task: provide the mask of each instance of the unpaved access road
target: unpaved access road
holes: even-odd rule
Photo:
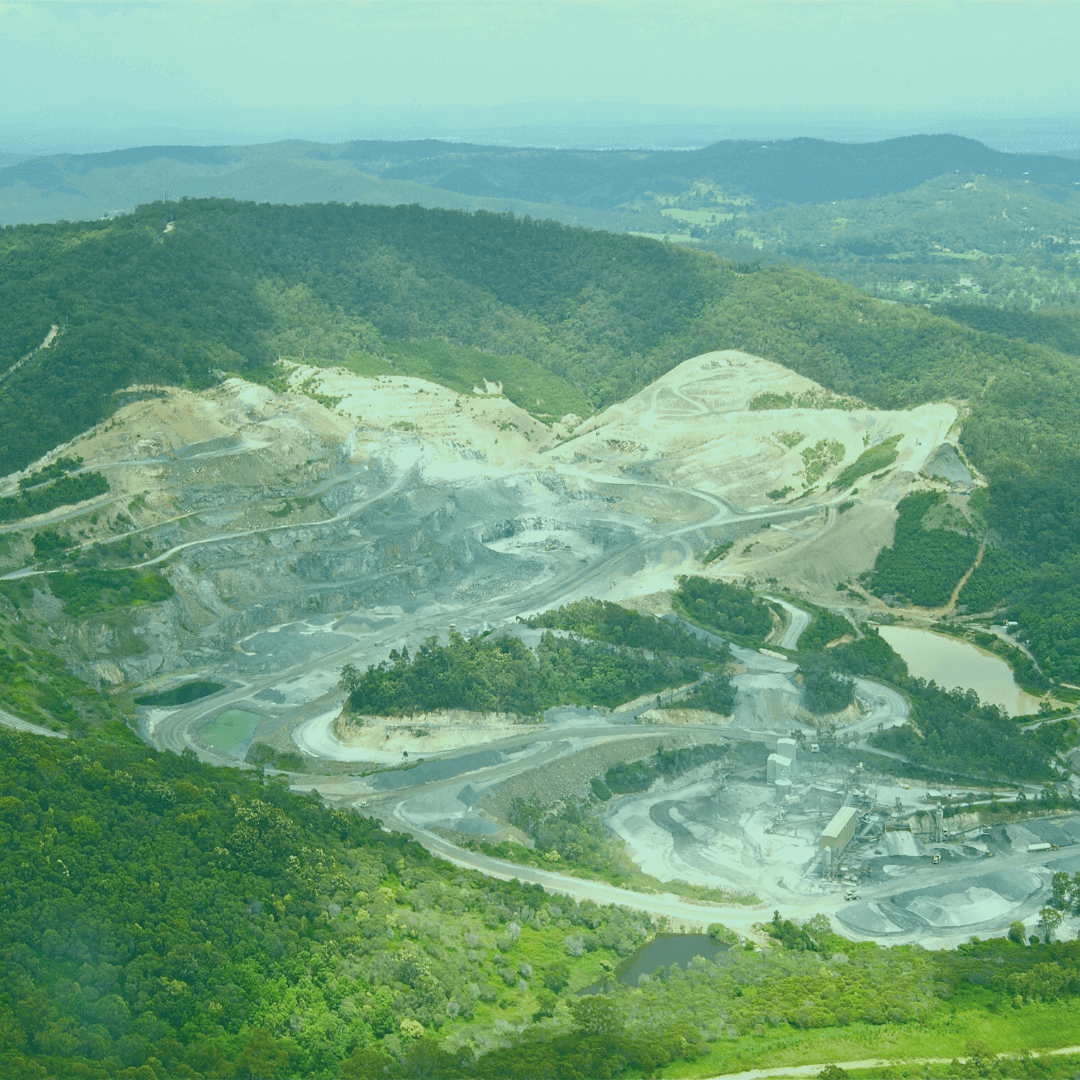
[[[780,648],[793,650],[797,648],[798,641],[802,634],[810,623],[811,617],[809,613],[783,600],[766,594],[765,598],[777,604],[787,612],[791,620],[782,638],[778,644]]]
[[[14,716],[0,709],[0,725],[22,732],[34,734],[45,737],[67,739],[67,733],[53,731]]]

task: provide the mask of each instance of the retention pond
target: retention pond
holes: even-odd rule
[[[894,626],[879,627],[880,634],[905,661],[912,676],[935,681],[939,687],[949,690],[957,687],[974,690],[983,702],[1000,706],[1012,717],[1037,713],[1040,700],[1018,688],[1010,669],[1004,660],[969,643],[923,629]]]
[[[719,953],[728,951],[729,945],[717,941],[705,934],[659,934],[620,963],[614,970],[617,982],[636,987],[642,975],[649,976],[659,968],[667,969],[674,963],[686,969],[695,957],[700,956],[712,961]],[[585,995],[598,993],[602,984],[595,983],[580,992]]]

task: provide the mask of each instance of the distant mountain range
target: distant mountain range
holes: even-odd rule
[[[946,173],[978,174],[1005,181],[1028,181],[1063,192],[1080,185],[1080,160],[1037,155],[1002,153],[966,137],[935,135],[903,137],[875,143],[848,144],[805,138],[767,142],[729,140],[693,151],[561,150],[485,146],[429,140],[405,142],[371,141],[325,144],[294,141],[236,147],[154,146],[100,153],[51,155],[0,168],[0,224],[92,219],[161,198],[217,196],[274,203],[339,202],[409,203],[452,208],[510,210],[600,227],[647,231],[665,228],[658,207],[696,192],[714,206],[734,201],[762,211],[785,205],[871,198],[907,191]]]

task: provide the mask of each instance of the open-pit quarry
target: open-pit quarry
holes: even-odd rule
[[[999,829],[944,832],[920,789],[887,789],[809,749],[819,735],[802,711],[794,664],[779,653],[735,648],[737,701],[731,718],[660,712],[647,700],[616,710],[560,708],[527,725],[508,717],[438,713],[352,725],[342,721],[341,668],[377,664],[395,650],[449,632],[518,632],[516,619],[583,597],[613,600],[674,619],[667,596],[681,573],[755,580],[845,610],[836,586],[864,572],[891,537],[896,506],[934,455],[953,455],[957,410],[950,404],[887,413],[835,395],[778,365],[736,351],[689,359],[632,398],[585,420],[570,415],[549,427],[511,403],[490,382],[470,396],[412,377],[361,378],[343,370],[293,365],[287,394],[234,379],[207,391],[134,387],[113,417],[36,464],[74,454],[109,479],[109,494],[13,527],[7,577],[35,584],[33,611],[54,632],[58,651],[81,677],[108,690],[151,696],[199,680],[222,688],[184,704],[139,706],[139,733],[153,746],[241,767],[256,746],[302,762],[290,782],[383,820],[458,863],[585,897],[628,904],[697,925],[718,921],[744,929],[772,914],[831,913],[845,934],[891,941],[951,942],[1037,918],[1053,869],[1080,867],[1080,826],[1056,824],[1053,859]],[[493,859],[456,845],[453,838],[509,836],[501,811],[511,793],[580,794],[609,763],[651,754],[660,739],[670,747],[727,740],[734,750],[727,760],[606,804],[602,819],[652,877],[757,895],[760,904],[700,904],[662,892],[644,893]],[[44,526],[64,526],[82,545],[138,551],[122,565],[158,568],[176,589],[172,599],[98,617],[73,619],[42,585],[51,571],[34,563],[27,535]],[[909,715],[900,694],[859,680],[856,706],[835,720],[838,739],[856,741]],[[896,461],[876,477],[860,477],[857,492],[828,486],[867,446],[895,438]],[[845,849],[826,856],[821,833],[844,806],[857,810],[857,830]],[[793,649],[806,614],[787,601],[776,644]],[[730,539],[731,554],[703,569],[702,554]]]

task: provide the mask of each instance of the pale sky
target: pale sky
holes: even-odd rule
[[[520,0],[258,3],[199,0],[133,3],[62,1],[0,4],[0,139],[20,125],[88,132],[103,125],[175,129],[284,130],[317,138],[328,127],[344,130],[407,117],[414,136],[432,114],[467,128],[590,114],[651,114],[662,122],[716,116],[734,121],[770,114],[815,124],[824,117],[1058,117],[1078,114],[1080,97],[1080,3],[996,0],[889,2],[631,2]]]

